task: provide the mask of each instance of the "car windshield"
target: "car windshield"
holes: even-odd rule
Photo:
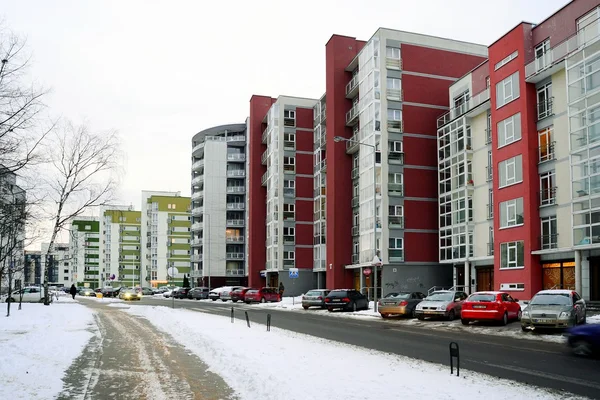
[[[409,299],[411,298],[411,294],[409,293],[389,293],[383,298],[392,299]]]
[[[427,297],[426,300],[429,301],[450,301],[453,299],[454,293],[450,292],[434,292],[434,293]]]
[[[306,296],[320,296],[324,293],[320,291],[310,291],[306,293]]]
[[[570,305],[571,303],[570,298],[568,293],[561,294],[553,293],[547,293],[545,294],[537,294],[532,300],[530,304],[533,305]]]
[[[491,302],[495,301],[496,297],[496,294],[482,293],[480,294],[474,294],[470,296],[467,300],[467,301],[480,302]]]

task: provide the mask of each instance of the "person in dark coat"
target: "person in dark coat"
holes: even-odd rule
[[[283,284],[284,283],[280,282],[279,287],[279,294],[281,299],[283,297],[284,289],[285,289]]]
[[[73,283],[69,291],[69,292],[72,296],[72,297],[74,300],[77,293],[77,289]]]

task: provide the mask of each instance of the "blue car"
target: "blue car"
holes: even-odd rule
[[[575,355],[586,357],[600,354],[600,324],[586,324],[584,325],[576,326],[568,330],[568,345],[572,348]]]

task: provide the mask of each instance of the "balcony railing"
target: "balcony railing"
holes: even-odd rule
[[[321,113],[321,118],[320,120],[322,124],[325,120],[326,122],[326,109],[324,108],[322,108]]]
[[[486,140],[485,144],[488,145],[492,143],[492,132],[491,128],[486,128],[485,130],[486,136]]]
[[[235,203],[228,203],[226,204],[226,208],[229,210],[244,210],[245,208],[245,203],[237,203],[233,202]]]
[[[403,262],[404,258],[403,249],[388,248],[388,257],[390,262]]]
[[[296,150],[296,145],[294,141],[284,141],[284,150],[288,150],[292,151]]]
[[[294,268],[295,264],[295,260],[285,259],[283,261],[283,267],[286,268]]]
[[[295,244],[295,236],[292,236],[287,235],[283,236],[283,244],[286,245],[291,245]]]
[[[296,119],[294,118],[284,118],[283,122],[285,127],[295,127],[296,125]]]
[[[246,139],[245,135],[237,135],[233,136],[227,136],[226,139],[227,142],[234,142],[245,141]]]
[[[241,169],[237,169],[239,170],[228,170],[227,173],[227,177],[245,177],[246,174],[245,170]]]
[[[358,207],[359,205],[359,198],[358,196],[354,196],[351,201],[351,204],[353,208]]]
[[[542,250],[554,249],[558,248],[558,244],[557,237],[558,239],[558,234],[549,234],[547,235],[542,235],[540,238],[540,245]]]
[[[494,216],[494,209],[493,204],[487,204],[486,206],[487,214],[487,218],[488,220],[492,220]]]
[[[451,109],[447,112],[437,119],[437,127],[439,128],[443,126],[449,122],[462,115],[481,104],[490,99],[490,93],[489,88],[487,88],[475,96],[471,98],[465,102]]]
[[[244,237],[242,236],[227,236],[226,238],[226,242],[229,243],[243,243],[244,241]]]
[[[346,142],[346,153],[351,154],[355,152],[359,149],[360,143],[359,143],[357,135],[353,135],[350,139],[350,140]]]
[[[348,125],[352,125],[357,119],[359,112],[358,104],[355,104],[346,114],[346,124]]]
[[[358,236],[360,232],[359,226],[357,225],[352,227],[352,231],[351,232],[352,236]]]
[[[262,176],[261,181],[261,185],[263,186],[267,186],[267,182],[269,178],[269,173],[267,170]]]
[[[493,177],[493,171],[492,166],[487,166],[486,169],[486,182],[488,182],[492,181]]]
[[[402,68],[402,59],[400,58],[386,58],[386,68],[390,69],[394,69],[401,70]]]
[[[192,170],[197,170],[203,167],[204,165],[204,160],[198,160],[192,164]]]
[[[355,75],[346,86],[345,88],[345,92],[346,96],[350,96],[353,91],[358,87],[358,75]]]
[[[388,162],[394,164],[404,164],[404,153],[402,152],[390,152],[388,155]]]
[[[191,196],[191,200],[194,201],[199,199],[203,197],[203,192],[201,189],[200,191],[194,192]]]
[[[226,259],[231,260],[243,260],[244,258],[244,253],[242,252],[227,252],[226,255]]]
[[[327,164],[326,159],[324,159],[322,160],[314,166],[314,173],[317,173],[318,171],[322,171],[326,169]]]
[[[399,101],[402,101],[403,97],[403,91],[400,89],[387,89],[386,91],[386,95],[387,99]]]
[[[387,124],[388,131],[395,132],[402,132],[403,130],[403,121],[399,120],[389,120],[388,119]]]
[[[283,167],[284,173],[295,173],[295,165],[284,164]]]
[[[244,226],[245,222],[245,220],[243,219],[230,219],[226,220],[226,225],[229,226]]]
[[[494,254],[494,243],[487,243],[487,255],[489,256],[493,256]]]
[[[227,186],[226,191],[228,193],[245,193],[246,189],[245,190],[245,186]]]
[[[404,223],[403,216],[394,216],[390,215],[388,218],[388,224],[389,228],[404,228]]]
[[[546,188],[540,191],[540,206],[543,206],[552,205],[556,203],[556,193],[557,187],[552,187],[550,188]]]
[[[537,104],[537,111],[538,121],[543,119],[553,114],[553,102],[554,98],[552,97],[548,99]]]
[[[261,160],[262,165],[267,165],[268,158],[269,152],[269,150],[267,149],[262,153]]]
[[[203,175],[199,175],[199,176],[194,177],[191,182],[193,186],[194,185],[199,185],[204,181],[204,177]]]
[[[201,254],[192,254],[190,257],[191,262],[201,262],[203,259],[203,255]]]
[[[295,188],[285,188],[284,187],[283,192],[284,197],[295,197]]]
[[[203,238],[194,238],[193,240],[192,238],[192,243],[190,244],[195,245],[202,245],[203,243]]]
[[[399,183],[389,183],[388,186],[388,194],[392,196],[403,196],[403,184]]]
[[[357,254],[352,254],[352,264],[359,264],[359,255]]]
[[[226,276],[244,276],[245,274],[245,270],[243,269],[227,269],[226,272]]]
[[[355,179],[358,178],[359,174],[359,169],[360,168],[356,167],[351,170],[351,179]]]
[[[262,134],[261,139],[261,140],[263,144],[267,144],[267,142],[269,131],[266,127]]]
[[[197,223],[193,223],[191,227],[193,231],[195,231],[203,229],[203,223],[199,222],[195,222]]]
[[[313,260],[313,270],[318,271],[327,269],[326,268],[326,261],[321,259],[315,259],[317,260]]]
[[[538,150],[539,158],[539,163],[546,162],[544,161],[549,161],[555,158],[554,149],[555,151],[555,143],[557,142],[551,142],[541,145],[543,146],[539,146]]]
[[[239,153],[229,153],[231,154],[227,154],[227,160],[230,161],[245,161],[246,157],[245,154]]]
[[[203,214],[203,207],[197,207],[192,209],[192,215],[199,215]]]

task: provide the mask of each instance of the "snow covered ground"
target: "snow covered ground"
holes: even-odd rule
[[[237,392],[241,399],[276,399],[339,398],[342,393],[345,399],[378,400],[389,398],[390,393],[400,393],[406,398],[481,399],[567,399],[574,397],[463,370],[459,379],[449,374],[448,368],[412,359],[338,343],[275,328],[267,332],[264,325],[253,323],[250,329],[240,320],[232,324],[228,318],[186,310],[155,306],[135,306],[123,311],[146,318],[159,329],[169,334],[177,341],[201,358]]]
[[[96,330],[93,313],[90,309],[65,296],[60,296],[59,300],[48,306],[36,303],[23,303],[22,310],[18,311],[18,305],[12,303],[10,317],[2,319],[0,326],[0,369],[2,377],[0,385],[0,398],[23,399],[53,399],[60,393],[63,384],[62,377],[75,358],[77,358]],[[0,311],[6,315],[6,304],[2,304]]]

